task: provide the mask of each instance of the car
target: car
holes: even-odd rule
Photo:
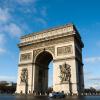
[[[64,98],[65,96],[65,94],[60,92],[52,92],[54,93],[50,93],[49,96],[51,98]]]

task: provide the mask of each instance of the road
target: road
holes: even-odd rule
[[[100,96],[83,96],[79,97],[75,96],[62,98],[50,98],[47,96],[28,96],[30,95],[26,96],[25,95],[23,96],[18,96],[20,95],[15,96],[9,95],[0,95],[0,100],[100,100]]]

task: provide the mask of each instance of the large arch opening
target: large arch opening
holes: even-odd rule
[[[36,58],[35,63],[35,90],[40,92],[44,92],[47,91],[48,87],[48,75],[49,71],[48,71],[50,63],[53,59],[53,58],[52,54],[47,51],[45,51],[41,52]]]

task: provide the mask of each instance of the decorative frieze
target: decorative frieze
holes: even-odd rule
[[[41,47],[44,47],[50,45],[48,46],[53,45],[60,43],[69,42],[74,40],[74,37],[70,37],[72,36],[68,37],[64,37],[55,39],[47,40],[49,41],[38,42],[37,44],[37,42],[30,45],[24,46],[23,46],[19,49],[22,51],[26,50],[33,49]]]
[[[25,54],[21,54],[20,59],[20,61],[25,61],[33,59],[32,58],[32,53],[23,53]]]
[[[72,45],[67,45],[69,46],[65,46],[59,47],[57,49],[57,56],[69,54],[73,53],[72,52]]]
[[[38,34],[34,34],[36,35],[32,34],[31,36],[26,36],[25,38],[21,38],[21,43],[30,41],[35,40],[37,40],[49,37],[59,35],[61,35],[65,33],[72,32],[74,30],[73,25],[66,25],[66,26],[59,28],[52,29],[47,31],[41,32]]]

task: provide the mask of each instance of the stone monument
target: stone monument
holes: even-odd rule
[[[83,41],[82,43],[81,37],[74,24],[69,24],[53,28],[39,32],[29,34],[21,37],[21,41],[20,42],[18,45],[20,51],[19,56],[18,73],[17,88],[16,92],[19,93],[33,93],[33,91],[38,92],[38,91],[43,92],[47,91],[48,87],[48,66],[51,61],[53,61],[53,90],[57,92],[65,91],[63,92],[65,93],[78,94],[84,91],[84,83],[82,55],[82,49],[84,46]]]

